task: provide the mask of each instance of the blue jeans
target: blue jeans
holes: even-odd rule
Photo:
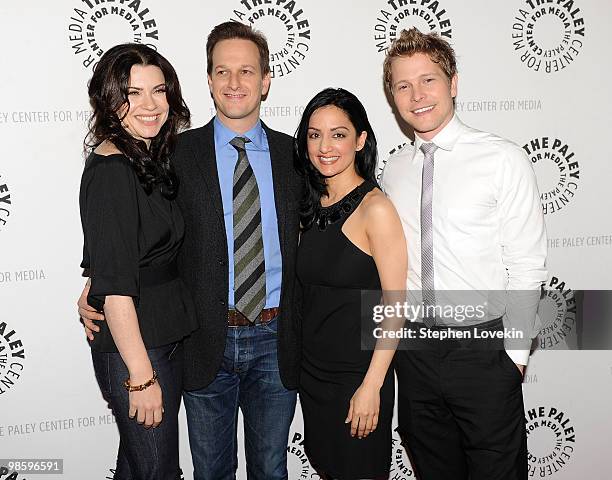
[[[120,436],[120,443],[114,480],[180,480],[178,437],[178,413],[181,399],[182,353],[177,351],[180,347],[179,343],[146,350],[154,370],[157,372],[160,386],[162,390],[164,411],[162,422],[157,428],[146,429],[135,420],[129,418],[129,402],[128,393],[122,383],[130,375],[119,353],[105,353],[92,350],[93,365],[100,390],[111,408],[115,417]]]
[[[288,478],[287,463],[287,452],[288,436],[296,405],[296,390],[286,390],[280,379],[277,354],[277,317],[268,323],[247,327],[229,327],[222,364],[214,380],[204,389],[183,392],[194,471],[194,480],[226,480],[235,479],[237,467],[237,424],[238,406],[242,411],[244,419],[245,451],[248,480],[279,480]]]

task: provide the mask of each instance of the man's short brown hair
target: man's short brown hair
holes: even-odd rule
[[[234,21],[228,21],[215,26],[208,37],[206,46],[207,62],[207,73],[211,75],[213,67],[213,61],[212,56],[213,50],[217,43],[223,40],[238,39],[242,39],[252,41],[257,46],[260,56],[260,65],[263,76],[270,72],[270,61],[269,48],[265,36],[260,32],[244,24]]]
[[[385,87],[392,93],[391,65],[394,58],[403,57],[405,56],[409,57],[417,53],[427,54],[431,61],[438,64],[450,81],[457,73],[455,53],[453,49],[448,42],[435,33],[422,34],[418,29],[413,27],[409,30],[402,30],[400,36],[388,48],[383,67]]]

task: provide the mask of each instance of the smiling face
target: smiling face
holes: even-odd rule
[[[268,91],[270,84],[270,74],[262,75],[259,50],[253,41],[242,39],[220,40],[215,46],[212,53],[212,70],[208,77],[209,88],[215,103],[218,117],[226,126],[239,133],[244,133],[254,126],[258,119],[261,99]]]
[[[405,56],[394,58],[391,65],[391,92],[396,106],[403,120],[407,122],[423,140],[429,141],[447,125],[452,118],[454,113],[453,99],[457,94],[457,78],[455,74],[450,81],[439,65],[432,61],[428,55],[423,53],[416,53],[411,56]]]
[[[318,109],[310,117],[308,127],[307,147],[309,159],[316,169],[325,177],[333,177],[344,173],[355,174],[355,153],[363,148],[365,144],[367,133],[363,131],[358,135],[352,123],[346,113],[341,109],[333,105],[329,105]]]
[[[128,133],[137,139],[145,141],[148,146],[152,138],[157,135],[168,118],[169,110],[169,105],[166,98],[166,88],[164,75],[159,67],[150,65],[132,65],[130,72],[128,95],[129,109],[127,104],[123,106],[117,114],[122,120],[122,124]]]

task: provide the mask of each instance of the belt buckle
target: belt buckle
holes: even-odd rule
[[[228,309],[228,328],[235,328],[254,325],[252,323],[248,321],[240,311],[234,308],[230,309]],[[243,325],[239,324],[238,323],[237,319],[238,321],[242,318],[247,320],[247,323]],[[236,324],[230,324],[230,318],[233,316]]]
[[[250,322],[240,311],[234,308],[228,310],[228,327],[237,327],[248,326],[265,325],[271,322],[278,314],[278,307],[272,307],[274,308],[263,309],[260,313],[257,318],[254,322]],[[229,325],[230,316],[237,318],[243,317],[242,318],[248,321],[243,325]],[[265,310],[269,311],[274,311],[272,316],[268,319],[264,321],[263,319]]]

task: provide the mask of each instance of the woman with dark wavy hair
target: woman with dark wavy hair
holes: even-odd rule
[[[97,322],[96,337],[90,336],[93,364],[100,389],[113,410],[121,439],[114,479],[175,480],[180,478],[177,419],[181,396],[181,341],[197,327],[194,309],[186,288],[177,274],[176,255],[182,241],[184,229],[183,218],[174,200],[179,186],[169,159],[179,130],[189,125],[190,113],[182,98],[177,75],[168,61],[153,49],[140,44],[122,44],[109,49],[97,64],[89,84],[89,98],[93,110],[86,146],[92,149],[87,159],[81,181],[80,198],[81,219],[84,234],[83,267],[91,280],[86,300],[96,310],[105,314],[106,321]]]
[[[299,394],[304,420],[306,454],[323,479],[375,479],[388,477],[391,458],[391,425],[394,397],[393,373],[389,368],[397,343],[379,345],[374,351],[362,349],[362,329],[361,290],[383,290],[384,302],[392,300],[386,293],[405,290],[407,266],[406,245],[400,220],[393,206],[377,186],[374,176],[377,154],[376,140],[363,105],[353,94],[343,89],[330,89],[319,92],[307,105],[296,133],[295,146],[295,165],[306,181],[306,192],[301,209],[302,233],[298,253],[297,271],[302,293],[302,357]]]

